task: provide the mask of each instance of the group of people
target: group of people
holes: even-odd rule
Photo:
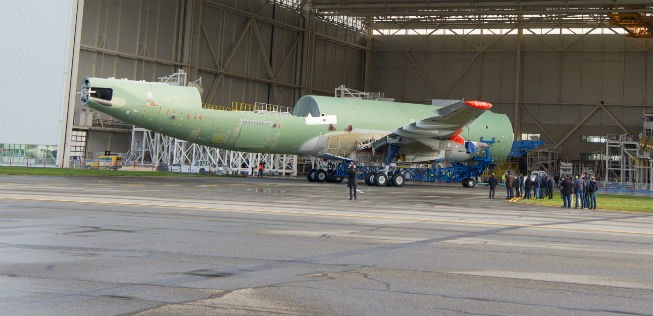
[[[522,173],[517,176],[511,171],[507,171],[503,179],[506,189],[506,199],[520,198],[531,199],[531,198],[540,199],[548,197],[549,199],[553,199],[553,192],[558,180],[548,176],[541,176],[537,174],[533,177],[525,176]],[[490,193],[489,198],[494,198],[495,196],[496,187],[499,182],[494,173],[493,173],[488,181],[490,188]]]
[[[574,202],[574,208],[581,208],[596,209],[596,193],[598,190],[597,182],[593,176],[589,177],[584,173],[579,176],[577,176],[572,180],[571,176],[564,177],[560,183],[560,189],[563,201],[563,205],[560,207],[567,208],[571,208],[572,200],[572,195]]]
[[[571,197],[573,194],[575,201],[575,208],[581,208],[596,209],[596,193],[598,186],[593,176],[589,177],[584,173],[579,176],[573,181],[570,177],[564,177],[561,179],[547,175],[534,174],[534,176],[524,176],[522,173],[517,176],[511,171],[507,171],[503,180],[506,190],[506,199],[520,198],[529,199],[542,199],[544,198],[553,199],[553,193],[556,187],[560,190],[563,201],[563,207],[571,208]],[[488,181],[489,189],[489,198],[495,198],[496,187],[499,181],[493,172]]]
[[[574,180],[569,176],[560,179],[556,176],[542,175],[535,173],[533,177],[520,174],[516,176],[511,171],[507,171],[503,180],[506,188],[506,199],[520,198],[529,199],[542,199],[544,198],[553,199],[553,192],[556,187],[560,190],[563,202],[563,207],[567,208],[571,208],[572,200],[572,195],[575,202],[575,208],[587,209],[596,209],[596,193],[598,190],[597,182],[593,176],[588,176],[584,173],[579,176],[576,176]],[[359,170],[354,162],[350,162],[347,169],[347,185],[349,189],[349,200],[357,199],[356,192],[357,191],[356,178]],[[496,187],[499,181],[493,172],[488,181],[490,190],[489,194],[489,198],[495,198]]]

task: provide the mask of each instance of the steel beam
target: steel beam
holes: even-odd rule
[[[523,76],[522,77],[521,58],[521,49],[523,45],[523,29],[519,27],[518,31],[518,35],[517,44],[515,50],[515,74],[514,107],[514,111],[513,128],[516,140],[521,140],[521,87]]]
[[[563,143],[574,133],[590,118],[602,107],[600,105],[596,105],[592,111],[588,114],[575,126],[561,139],[553,146],[553,150],[559,147]]]
[[[429,89],[431,93],[435,98],[440,97],[440,94],[435,87],[428,78],[422,69],[417,63],[412,56],[409,51],[404,51],[404,53],[407,58],[411,63],[416,71],[422,79]]]
[[[521,109],[523,109],[525,113],[532,118],[535,124],[540,130],[548,139],[548,140],[552,142],[555,141],[555,138],[551,136],[548,132],[540,123],[537,119],[526,107],[522,105]]]

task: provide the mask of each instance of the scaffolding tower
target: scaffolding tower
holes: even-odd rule
[[[634,140],[631,135],[624,134],[622,135],[608,135],[606,142],[606,179],[609,181],[616,182],[624,184],[636,182],[635,167],[638,147],[638,142]]]
[[[643,113],[643,130],[637,138],[631,135],[607,135],[605,157],[606,184],[611,181],[634,190],[644,190],[653,191],[653,113]]]
[[[529,171],[546,171],[549,175],[553,175],[558,173],[558,169],[559,155],[558,151],[554,150],[550,145],[545,145],[528,152],[527,159],[528,159],[527,164]]]

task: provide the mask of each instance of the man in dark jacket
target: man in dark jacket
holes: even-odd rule
[[[581,210],[585,207],[584,202],[584,197],[583,193],[584,181],[582,177],[580,176],[576,176],[576,178],[574,182],[573,181],[575,197],[574,198],[575,204],[575,208],[577,208],[580,206]]]
[[[591,176],[590,179],[588,186],[589,198],[588,205],[587,205],[589,209],[596,209],[596,191],[598,191],[598,185],[593,176]]]
[[[541,178],[539,175],[540,174],[536,174],[534,179],[533,180],[533,185],[534,195],[535,199],[541,198],[540,196]]]
[[[347,176],[348,180],[347,185],[349,189],[350,200],[355,199],[357,199],[356,192],[357,188],[356,179],[358,171],[356,166],[354,162],[350,162],[349,167],[348,165]]]
[[[524,183],[525,197],[526,199],[530,199],[531,197],[531,191],[533,183],[533,182],[530,176],[527,175],[525,178]]]
[[[494,173],[493,172],[491,176],[488,180],[488,184],[490,189],[489,194],[489,198],[493,199],[494,197],[495,199],[495,192],[498,181],[496,178]]]
[[[521,174],[515,178],[515,184],[514,182],[515,190],[515,197],[520,197],[524,194],[523,193],[521,190],[521,189],[523,186],[523,178]]]
[[[563,205],[562,207],[570,208],[571,206],[571,197],[574,191],[574,185],[572,182],[570,177],[566,177],[563,181],[562,179],[561,187],[561,191],[563,199]]]

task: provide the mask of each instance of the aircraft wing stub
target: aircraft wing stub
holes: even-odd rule
[[[390,136],[401,140],[400,143],[414,143],[431,144],[436,140],[453,140],[458,143],[465,141],[459,135],[462,128],[477,118],[487,110],[492,107],[491,103],[483,101],[448,101],[444,106],[434,111],[436,115],[407,124],[395,130]],[[386,141],[375,142],[376,147],[389,143]]]

